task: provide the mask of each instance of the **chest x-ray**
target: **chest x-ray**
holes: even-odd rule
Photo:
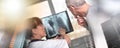
[[[68,33],[72,31],[73,31],[73,27],[72,26],[69,18],[67,14],[67,11],[64,11],[53,15],[42,18],[43,24],[44,25],[46,30],[47,36],[48,39],[52,38],[58,35],[59,35],[59,28],[63,28],[67,31],[65,32]]]

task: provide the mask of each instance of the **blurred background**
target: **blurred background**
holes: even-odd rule
[[[11,41],[12,43],[11,47],[14,43],[13,42],[17,42],[16,46],[17,46],[18,42],[16,40],[17,35],[15,35],[16,30],[16,26],[20,26],[17,28],[18,30],[20,29],[25,26],[22,26],[22,24],[24,24],[25,19],[32,17],[37,17],[41,18],[54,14],[67,10],[69,17],[73,27],[74,31],[68,34],[70,37],[72,41],[71,48],[119,48],[119,41],[120,37],[119,34],[120,30],[119,32],[120,24],[119,20],[120,8],[120,0],[86,0],[86,1],[91,7],[89,8],[93,7],[95,9],[91,9],[88,14],[87,16],[92,16],[96,18],[87,19],[92,21],[90,26],[92,28],[89,30],[79,25],[78,25],[77,21],[71,13],[66,6],[65,1],[66,0],[0,0],[0,48],[9,48]],[[16,47],[12,46],[15,48],[17,48]],[[22,48],[24,47],[19,47]],[[19,39],[18,41],[20,41]],[[22,42],[21,44],[23,44]],[[111,26],[108,26],[109,25]],[[13,38],[13,41],[12,40]]]

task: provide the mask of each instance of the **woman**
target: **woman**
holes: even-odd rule
[[[28,23],[29,27],[30,31],[31,29],[31,40],[29,48],[69,48],[68,45],[68,43],[69,45],[71,41],[69,37],[65,34],[65,30],[61,28],[60,28],[59,32],[60,30],[60,35],[64,38],[62,39],[53,39],[47,40],[45,41],[41,39],[46,36],[45,29],[41,20],[41,19],[38,18],[38,17],[34,17],[29,19],[28,20],[29,25]]]

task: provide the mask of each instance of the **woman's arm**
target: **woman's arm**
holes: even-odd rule
[[[72,44],[71,43],[71,40],[69,36],[65,34],[65,29],[61,28],[60,29],[60,33],[63,38],[67,41],[68,45]]]

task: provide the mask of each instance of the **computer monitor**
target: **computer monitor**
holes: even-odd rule
[[[47,35],[47,39],[53,38],[54,37],[58,35],[59,35],[59,28],[64,28],[66,31],[66,33],[69,33],[73,31],[73,28],[68,15],[67,11],[65,11],[52,15],[42,18],[43,25],[45,26],[46,31]]]

